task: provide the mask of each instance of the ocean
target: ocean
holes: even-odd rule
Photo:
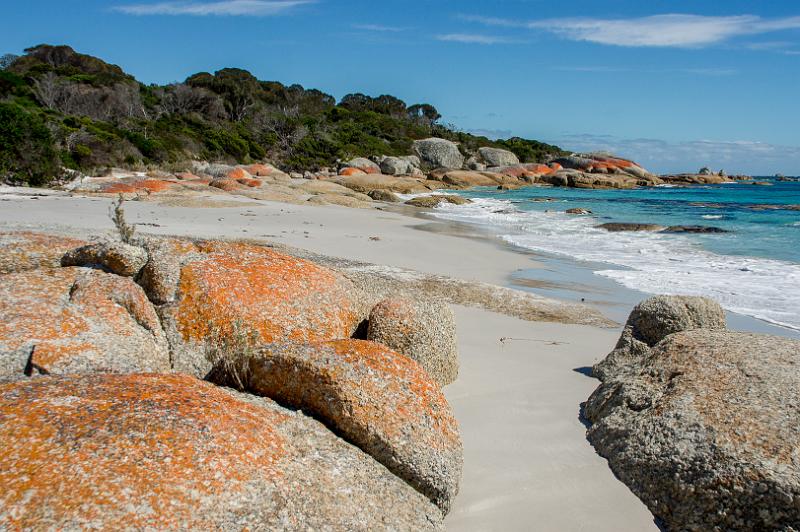
[[[719,301],[727,310],[800,331],[800,210],[789,209],[800,204],[800,182],[779,181],[771,178],[755,178],[759,181],[768,181],[772,186],[754,185],[748,182],[684,187],[661,187],[626,190],[603,190],[533,187],[507,191],[484,188],[457,192],[474,200],[472,204],[461,206],[442,204],[433,211],[435,217],[480,225],[511,244],[541,253],[557,255],[592,264],[595,274],[611,279],[626,287],[646,293],[707,296]],[[713,226],[729,232],[701,234],[640,232],[609,232],[596,226],[609,222],[652,223],[666,226],[685,225]],[[586,216],[565,214],[565,209],[586,208],[594,214]]]

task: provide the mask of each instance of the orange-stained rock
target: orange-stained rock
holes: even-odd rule
[[[262,177],[266,177],[278,170],[270,165],[264,164],[253,164],[244,168],[251,176]]]
[[[262,181],[257,179],[247,178],[243,178],[236,181],[240,184],[252,188],[257,188],[262,186]]]
[[[543,164],[526,164],[525,167],[529,172],[536,174],[548,174],[552,173],[557,170],[555,167],[551,167]]]
[[[86,245],[88,243],[78,239],[33,232],[25,231],[21,232],[0,232],[0,275],[9,273],[18,272],[41,268],[54,268],[59,267],[62,256],[70,250]]]
[[[100,184],[99,193],[114,194],[133,194],[140,193],[147,194],[167,191],[176,184],[175,182],[161,179],[156,179],[126,178]]]
[[[225,177],[234,180],[249,179],[253,176],[242,168],[238,167],[227,172]]]
[[[142,272],[141,282],[152,300],[164,306],[160,310],[173,352],[173,363],[178,370],[201,376],[210,369],[201,349],[211,336],[230,335],[237,324],[257,332],[263,342],[287,341],[310,342],[350,337],[366,315],[355,286],[338,273],[310,262],[285,255],[264,247],[240,243],[195,242],[174,239],[157,241],[149,244],[150,260]]]
[[[0,384],[0,530],[65,530],[88,529],[111,530],[441,530],[442,515],[430,502],[357,449],[340,440],[314,420],[282,408],[267,400],[238,394],[183,375],[88,375],[50,377]]]
[[[22,376],[25,372],[62,374],[106,372],[110,373],[165,372],[170,370],[169,352],[165,336],[155,310],[140,287],[130,279],[92,269],[71,267],[48,270],[37,270],[0,276],[0,376]]]
[[[339,175],[347,177],[348,176],[358,175],[362,175],[366,173],[368,173],[359,168],[355,168],[349,167],[348,168],[344,168],[340,170]]]
[[[242,185],[236,180],[231,178],[218,178],[213,180],[209,184],[209,186],[223,190],[229,192],[241,189]]]
[[[458,426],[451,409],[439,387],[418,363],[377,343],[350,339],[304,345],[294,344],[269,345],[237,364],[247,390],[312,413],[335,431],[358,446],[429,498],[447,514],[458,491],[463,463],[462,447]]]
[[[175,174],[175,177],[180,180],[187,180],[191,181],[200,179],[200,177],[192,173],[188,172],[183,172]]]

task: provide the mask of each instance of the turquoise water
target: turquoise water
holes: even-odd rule
[[[773,186],[758,186],[747,182],[686,187],[662,187],[627,190],[595,190],[532,187],[509,191],[478,189],[459,193],[476,200],[468,206],[443,205],[435,210],[435,216],[491,227],[503,240],[528,249],[570,257],[577,260],[610,265],[608,269],[600,268],[594,273],[613,279],[622,285],[645,292],[712,296],[730,310],[791,328],[800,329],[800,211],[781,208],[800,204],[800,183],[757,178]],[[713,234],[611,233],[596,227],[607,222],[652,223],[662,225],[698,225],[719,227],[730,232]],[[592,210],[591,216],[567,215],[564,210],[578,207]],[[765,210],[764,205],[779,207]]]

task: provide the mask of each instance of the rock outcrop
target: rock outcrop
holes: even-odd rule
[[[42,268],[60,268],[62,255],[71,250],[86,245],[85,241],[73,238],[26,231],[19,232],[0,232],[0,275],[10,273],[20,272]]]
[[[380,174],[381,170],[380,166],[374,162],[368,159],[364,158],[356,158],[346,162],[342,164],[342,168],[354,168],[362,171],[367,174]]]
[[[240,327],[257,332],[261,342],[295,341],[311,342],[350,337],[368,312],[359,301],[359,295],[352,283],[337,273],[309,262],[282,254],[268,248],[254,245],[208,241],[194,242],[183,240],[154,240],[149,246],[150,260],[142,271],[141,282],[151,299],[160,305],[159,310],[173,353],[173,364],[176,370],[203,377],[211,367],[204,355],[205,343],[217,337],[229,337]]]
[[[350,189],[364,194],[368,194],[375,190],[386,190],[397,193],[404,194],[411,194],[424,193],[429,191],[447,187],[447,185],[440,182],[408,177],[399,177],[377,174],[365,174],[361,174],[346,176],[340,176],[337,180],[338,183]]]
[[[128,277],[135,277],[147,263],[148,257],[146,251],[140,247],[120,242],[105,242],[79,247],[68,252],[61,258],[61,265],[66,267],[73,266],[99,266],[117,275]]]
[[[459,368],[455,318],[454,314],[448,305],[436,300],[412,300],[404,298],[392,298],[381,301],[370,312],[367,339],[381,344],[418,362],[439,385],[444,386],[453,382],[457,379]]]
[[[238,367],[236,376],[245,389],[314,414],[333,430],[361,448],[433,501],[446,515],[458,490],[462,466],[462,447],[457,423],[439,387],[416,362],[379,344],[357,340],[339,340],[330,342],[310,344],[272,344],[238,362],[227,362],[228,367]]]
[[[471,203],[471,200],[458,195],[436,194],[437,195],[421,196],[413,198],[404,203],[407,205],[424,208],[433,208],[442,203],[447,203],[457,205],[462,205]]]
[[[397,203],[401,202],[401,198],[396,194],[389,190],[380,189],[376,190],[373,190],[367,195],[374,200],[389,203]]]
[[[584,412],[592,424],[587,437],[601,455],[607,458],[614,473],[636,493],[669,530],[796,530],[800,525],[800,424],[800,407],[796,397],[800,386],[800,340],[711,329],[697,329],[668,335],[638,356],[627,359],[589,398]],[[680,327],[701,323],[684,308],[663,323],[651,323],[639,331],[651,342]]]
[[[354,197],[351,195],[346,195],[334,193],[325,193],[312,196],[307,202],[320,205],[335,205],[353,208],[372,208],[371,204],[372,200],[369,196],[361,194],[367,199]]]
[[[456,170],[451,171],[431,172],[431,178],[456,187],[467,188],[477,186],[495,186],[510,181],[502,174],[486,172],[480,172]]]
[[[383,157],[380,162],[380,169],[383,174],[390,175],[412,175],[420,168],[421,163],[418,157],[414,156],[397,157],[390,156],[386,157]]]
[[[594,366],[592,375],[604,381],[612,378],[620,371],[633,367],[636,361],[641,361],[653,346],[671,334],[695,329],[722,330],[726,329],[726,314],[718,303],[707,298],[684,296],[654,296],[638,304],[631,312],[620,339],[614,350],[602,361]]]
[[[266,400],[232,392],[184,375],[93,375],[62,377],[51,376],[0,385],[0,528],[14,530],[138,529],[143,530],[443,530],[441,512],[433,504],[364,453],[333,435],[316,421]]]
[[[507,150],[496,148],[486,147],[478,148],[478,153],[481,160],[487,167],[497,167],[512,166],[520,164],[519,158],[512,152]]]
[[[596,226],[599,228],[611,232],[654,232],[663,231],[666,227],[658,224],[638,223],[606,223]]]
[[[413,148],[414,154],[419,157],[423,168],[432,169],[440,168],[461,169],[464,164],[464,157],[460,152],[457,145],[450,141],[439,138],[430,138],[428,139],[414,141]]]
[[[87,268],[60,268],[38,270],[0,276],[0,376],[22,377],[25,373],[40,374],[166,372],[170,370],[170,358],[166,339],[157,315],[141,288],[129,279]]]

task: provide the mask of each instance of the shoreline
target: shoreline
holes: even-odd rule
[[[571,302],[584,303],[600,311],[611,320],[623,325],[634,305],[655,294],[631,289],[612,279],[594,274],[594,270],[625,269],[614,264],[589,262],[565,256],[531,250],[503,240],[490,227],[437,217],[427,209],[408,215],[431,223],[414,227],[418,230],[449,234],[456,237],[489,240],[497,246],[529,258],[531,262],[530,267],[510,272],[505,286],[534,293],[543,296]],[[776,335],[800,340],[800,331],[778,325],[750,316],[726,310],[729,329],[737,331]]]

